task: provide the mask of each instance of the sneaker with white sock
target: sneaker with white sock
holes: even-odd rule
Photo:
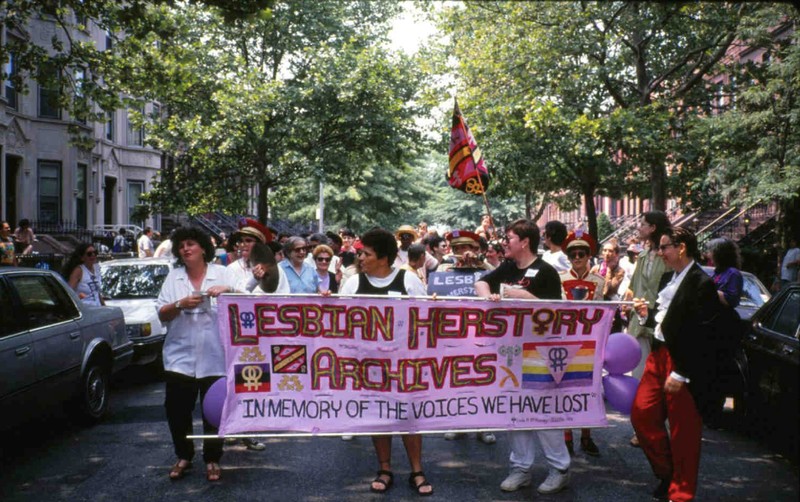
[[[531,484],[531,473],[520,468],[515,467],[511,469],[510,473],[505,480],[501,483],[500,487],[502,491],[511,492],[518,490],[520,488],[528,486]]]
[[[551,468],[547,477],[543,483],[538,486],[537,491],[541,494],[552,494],[560,491],[567,487],[570,478],[569,471],[560,471],[557,469]]]
[[[262,451],[266,449],[266,444],[254,438],[242,438],[242,442],[248,450],[257,451]]]

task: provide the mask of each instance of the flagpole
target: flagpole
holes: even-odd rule
[[[494,219],[491,212],[486,191],[483,185],[480,174],[479,172],[477,178],[481,189],[481,193],[483,198],[487,213],[490,219],[491,225],[491,230],[492,234],[489,239],[496,239],[496,229]]]

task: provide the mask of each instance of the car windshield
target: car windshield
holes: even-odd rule
[[[770,295],[759,283],[754,277],[744,273],[743,289],[740,304],[741,306],[758,307],[764,304]]]
[[[113,299],[152,298],[156,298],[169,271],[169,266],[165,264],[132,264],[130,265],[123,265],[103,267],[101,273],[103,294]]]

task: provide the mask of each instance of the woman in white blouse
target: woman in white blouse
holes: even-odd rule
[[[190,467],[194,452],[194,443],[186,437],[192,434],[192,414],[199,394],[201,401],[212,384],[225,374],[224,352],[217,326],[217,311],[211,300],[231,290],[225,283],[225,267],[211,263],[215,257],[214,248],[208,235],[196,227],[183,227],[176,230],[172,238],[176,264],[165,280],[158,298],[157,305],[160,320],[169,326],[163,349],[166,389],[165,406],[177,460],[169,472],[170,479],[181,479]],[[205,439],[203,446],[203,455],[206,466],[206,476],[209,481],[218,481],[222,473],[219,464],[222,454],[223,439]],[[216,428],[203,419],[203,430],[205,435],[216,434]]]

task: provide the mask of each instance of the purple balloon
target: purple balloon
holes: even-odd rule
[[[626,415],[630,415],[639,382],[636,378],[623,375],[607,375],[603,377],[603,385],[605,397],[609,404],[618,411]]]
[[[203,416],[207,422],[217,428],[220,426],[223,407],[227,394],[227,377],[221,377],[209,387],[202,404]]]
[[[626,333],[619,332],[610,334],[606,343],[605,352],[604,367],[609,374],[616,375],[621,375],[634,369],[639,364],[642,352],[639,344],[635,337]]]

